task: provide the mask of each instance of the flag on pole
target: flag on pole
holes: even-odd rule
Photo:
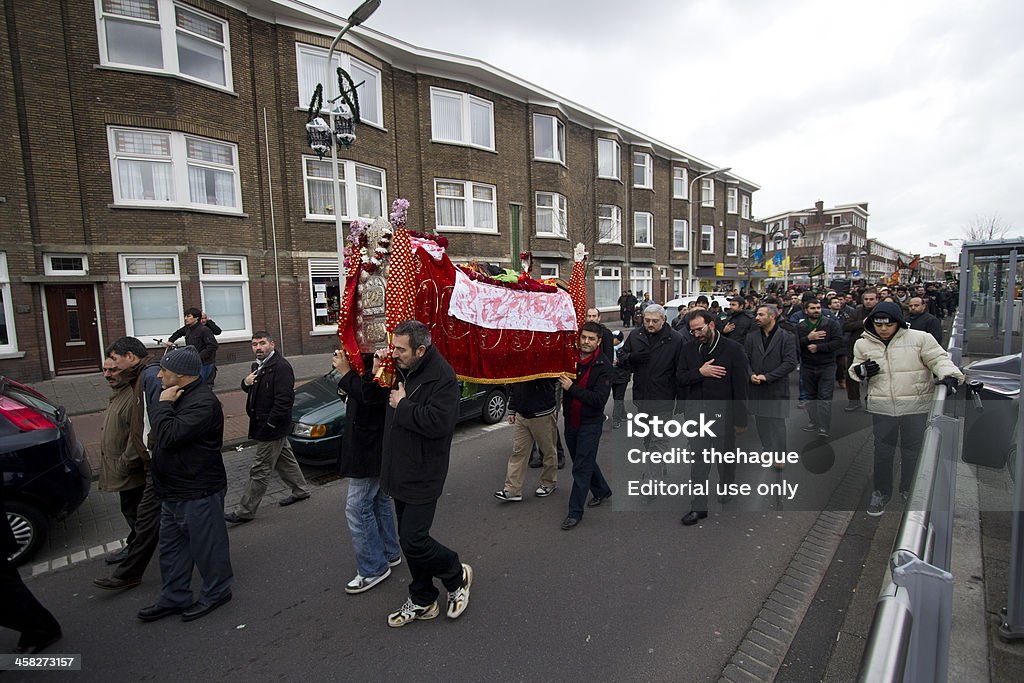
[[[920,256],[916,256],[906,267],[913,271],[918,269],[920,260]]]
[[[753,253],[753,258],[756,263],[761,263],[763,259],[763,254],[762,250],[759,246]]]
[[[893,272],[893,273],[888,280],[888,286],[894,286],[899,284],[900,275],[898,270]]]
[[[898,257],[897,260],[896,266],[897,272],[900,270],[907,268],[907,265],[903,262],[901,257]]]
[[[946,240],[944,240],[944,246],[948,246],[950,247],[954,246],[950,241]]]
[[[928,243],[929,247],[934,247],[932,248],[938,247],[938,244],[930,242]]]
[[[783,255],[781,250],[775,254],[772,260],[773,264],[780,267],[783,263]]]
[[[821,276],[825,274],[825,265],[823,261],[812,268],[809,274],[810,277]]]

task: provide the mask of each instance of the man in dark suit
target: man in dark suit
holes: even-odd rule
[[[256,359],[251,373],[241,381],[241,389],[247,393],[246,410],[249,417],[249,438],[256,440],[256,452],[246,489],[235,511],[225,514],[225,520],[230,523],[239,524],[252,521],[266,491],[271,472],[276,471],[284,483],[291,488],[291,494],[278,503],[283,507],[309,498],[310,491],[288,439],[291,428],[291,412],[295,397],[293,369],[286,359],[276,351],[276,343],[267,331],[258,331],[253,334],[251,345]]]
[[[943,334],[941,322],[938,318],[927,310],[928,306],[927,302],[919,296],[914,296],[908,300],[909,316],[906,318],[910,329],[918,330],[926,332],[932,335],[941,346],[943,341]]]
[[[714,317],[708,311],[696,311],[688,323],[689,331],[696,343],[682,345],[676,374],[680,397],[686,400],[686,406],[698,409],[706,415],[715,416],[714,435],[690,439],[690,450],[695,453],[690,480],[696,484],[707,480],[711,465],[702,456],[704,451],[712,449],[721,452],[735,451],[735,435],[747,429],[747,388],[749,384],[748,364],[743,348],[717,331]],[[696,524],[707,517],[707,494],[693,496],[690,511],[682,519],[682,524],[688,526]],[[731,484],[735,482],[735,464],[718,463],[720,484]],[[720,503],[727,503],[733,496],[721,493],[718,498]]]
[[[749,409],[754,416],[759,437],[765,450],[781,452],[787,451],[786,420],[790,415],[789,376],[796,368],[799,360],[795,335],[778,325],[779,310],[773,305],[762,305],[756,309],[755,320],[758,330],[747,335],[744,349],[750,365]]]

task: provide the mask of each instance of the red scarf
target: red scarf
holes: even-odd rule
[[[577,377],[575,382],[582,390],[587,388],[590,372],[600,351],[601,350],[597,350],[584,360],[578,357],[577,362]],[[581,401],[573,397],[570,404],[570,409],[569,413],[570,425],[573,429],[578,429],[581,425],[581,415],[583,405]]]

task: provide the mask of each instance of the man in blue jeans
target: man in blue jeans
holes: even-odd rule
[[[393,501],[380,487],[380,474],[384,425],[389,391],[375,383],[373,377],[380,364],[378,355],[362,354],[365,371],[362,376],[353,370],[343,350],[335,351],[332,365],[339,375],[338,392],[346,402],[345,429],[339,456],[339,474],[349,479],[346,507],[346,516],[352,539],[358,570],[356,575],[345,587],[346,594],[357,594],[367,591],[390,576],[392,567],[401,563],[401,553],[396,528]]]
[[[601,325],[588,321],[583,324],[578,340],[579,353],[575,378],[565,373],[558,378],[563,391],[564,427],[566,444],[573,462],[573,481],[567,516],[560,527],[565,531],[576,527],[582,518],[588,490],[593,496],[587,507],[596,507],[612,496],[612,492],[597,462],[597,455],[605,417],[604,407],[610,393],[613,368],[599,350],[602,338]]]

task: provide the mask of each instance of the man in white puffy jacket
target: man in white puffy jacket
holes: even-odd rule
[[[881,515],[892,494],[893,466],[896,444],[900,443],[901,459],[900,493],[906,501],[913,480],[934,391],[934,378],[938,378],[952,390],[965,378],[932,335],[922,331],[906,329],[901,306],[890,301],[877,304],[865,321],[865,331],[854,347],[854,355],[848,372],[851,378],[865,386],[866,410],[872,415],[874,438],[874,489],[867,512],[873,516]]]

